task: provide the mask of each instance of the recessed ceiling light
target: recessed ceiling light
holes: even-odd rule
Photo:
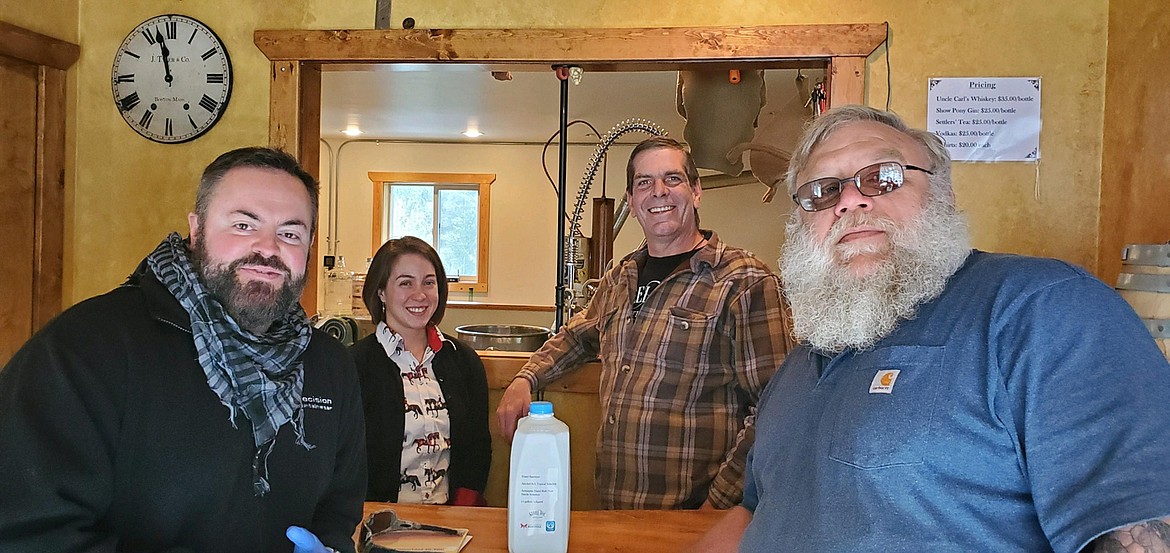
[[[465,131],[462,134],[470,138],[475,138],[483,135],[483,133],[476,129],[470,129],[470,128]]]
[[[351,125],[341,132],[344,134],[351,137],[361,135],[362,131],[355,125]]]

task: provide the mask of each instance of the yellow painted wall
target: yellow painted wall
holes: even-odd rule
[[[72,232],[67,228],[67,259],[65,281],[65,304],[70,304],[115,287],[170,230],[186,231],[186,215],[191,208],[200,172],[216,155],[235,147],[268,143],[268,61],[252,44],[252,32],[259,28],[321,28],[362,24],[372,27],[373,5],[347,7],[345,2],[315,2],[310,0],[283,2],[225,1],[187,2],[172,0],[88,0],[80,4],[80,29],[81,57],[75,69],[79,85],[77,114],[76,178]],[[134,26],[147,18],[164,13],[182,13],[205,22],[225,41],[237,76],[224,118],[206,135],[190,143],[163,146],[140,137],[127,126],[114,106],[110,86],[110,73],[115,49]]]
[[[977,245],[986,249],[1050,255],[1095,267],[1108,2],[1104,0],[1058,2],[857,0],[818,1],[764,0],[733,2],[722,0],[631,2],[549,2],[545,0],[395,0],[391,19],[396,26],[408,15],[421,27],[591,27],[792,24],[890,21],[892,108],[919,125],[924,124],[926,78],[938,76],[1040,76],[1044,79],[1041,165],[1009,164],[963,165],[955,171],[960,204],[972,215]],[[77,66],[76,163],[72,224],[67,226],[66,305],[115,286],[169,230],[183,230],[200,170],[225,149],[267,141],[269,63],[251,42],[256,28],[371,28],[374,0],[289,0],[284,2],[148,0],[90,0],[80,3],[78,40],[83,50]],[[136,136],[121,119],[110,96],[109,75],[114,49],[135,24],[155,14],[179,12],[204,21],[225,39],[238,76],[224,119],[204,137],[183,145],[159,145]],[[885,104],[886,57],[881,51],[870,59],[870,104]]]
[[[41,1],[17,0],[6,0],[0,3],[0,20],[13,25],[61,40],[76,44],[78,40],[78,20],[79,0],[45,0]]]

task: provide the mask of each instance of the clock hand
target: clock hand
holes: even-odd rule
[[[159,43],[165,71],[165,80],[170,87],[174,77],[171,74],[169,66],[169,50],[166,45],[162,34],[156,28],[156,37]]]

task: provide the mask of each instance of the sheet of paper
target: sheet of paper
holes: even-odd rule
[[[927,130],[941,137],[954,161],[1023,161],[1034,162],[1040,160],[1039,141],[1041,123],[1040,100],[1040,77],[1025,78],[929,78]]]

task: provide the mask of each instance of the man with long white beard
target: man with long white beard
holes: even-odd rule
[[[311,327],[299,302],[317,217],[319,184],[286,153],[266,148],[243,148],[220,155],[203,173],[189,222],[189,240],[171,232],[118,289],[71,307],[31,338],[0,373],[0,551],[128,551],[289,552],[292,538],[310,545],[300,551],[355,550],[351,535],[361,516],[366,477],[364,426],[356,370],[341,344]]]
[[[893,114],[859,105],[827,111],[807,128],[791,160],[787,184],[796,204],[779,264],[800,347],[791,352],[761,397],[755,444],[749,454],[743,500],[694,547],[694,551],[907,552],[911,551],[1146,552],[1170,551],[1170,368],[1136,315],[1112,289],[1079,268],[1060,261],[971,251],[965,221],[954,205],[948,153],[937,136],[909,127]]]

